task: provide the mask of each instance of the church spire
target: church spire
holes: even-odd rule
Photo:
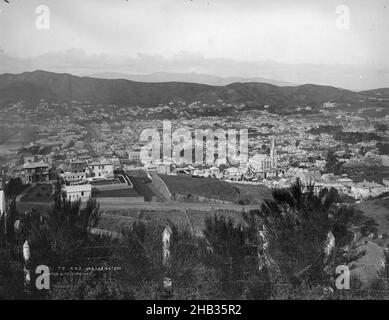
[[[271,149],[270,154],[272,166],[274,169],[277,165],[277,163],[275,147],[275,139],[276,138],[272,137]]]

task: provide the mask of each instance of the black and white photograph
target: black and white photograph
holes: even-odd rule
[[[248,319],[247,301],[290,300],[389,300],[389,0],[0,0],[0,300],[125,300],[131,303],[142,302],[141,313],[146,319],[198,317],[215,315]]]

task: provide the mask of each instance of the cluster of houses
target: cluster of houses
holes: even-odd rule
[[[384,194],[389,193],[389,179],[383,179],[383,185],[376,182],[370,182],[365,180],[360,182],[355,182],[345,175],[339,176],[331,174],[325,174],[321,175],[319,171],[301,172],[297,177],[298,177],[304,186],[314,186],[315,192],[319,192],[324,189],[328,190],[332,188],[336,189],[341,194],[349,196],[357,200],[365,200],[371,198],[377,197]],[[268,181],[266,186],[274,188],[280,188],[289,187],[295,179],[281,178],[283,179],[272,181]],[[264,184],[266,184],[265,180]]]
[[[104,158],[90,162],[79,160],[71,161],[66,171],[61,172],[55,171],[51,165],[41,156],[26,156],[24,160],[23,170],[25,182],[30,184],[48,182],[57,179],[59,176],[63,181],[63,191],[68,199],[76,201],[77,200],[86,201],[92,196],[92,188],[99,190],[116,190],[119,188],[123,189],[130,188],[134,188],[131,182],[128,178],[121,176],[119,177],[113,173],[116,166],[113,161]]]
[[[273,139],[269,154],[257,153],[250,157],[247,163],[242,163],[238,166],[223,167],[222,165],[218,166],[217,160],[214,166],[209,166],[199,165],[195,166],[189,165],[182,167],[175,168],[170,164],[163,164],[165,163],[147,165],[147,169],[150,171],[155,171],[161,174],[181,174],[190,175],[194,177],[201,177],[223,179],[233,181],[258,181],[266,177],[270,177],[276,174],[278,163],[278,159]]]
[[[55,180],[58,175],[65,181],[64,189],[69,199],[86,199],[90,197],[95,184],[99,180],[99,188],[106,183],[109,188],[116,188],[120,186],[126,189],[125,185],[132,187],[131,181],[126,181],[126,177],[122,177],[120,182],[114,173],[114,169],[120,167],[126,170],[143,170],[160,174],[183,174],[195,177],[208,177],[232,181],[239,181],[243,183],[260,183],[272,188],[281,188],[289,186],[297,176],[305,185],[314,185],[316,190],[335,188],[342,194],[346,194],[356,199],[365,199],[378,196],[389,191],[388,181],[384,180],[383,185],[376,182],[361,181],[357,183],[345,176],[321,175],[319,171],[325,164],[325,160],[321,160],[316,164],[316,168],[307,169],[290,167],[282,161],[282,157],[278,157],[273,138],[269,153],[257,153],[249,157],[249,161],[239,166],[199,166],[176,166],[170,162],[151,163],[141,166],[140,161],[140,149],[133,149],[128,152],[128,160],[130,164],[121,161],[117,158],[113,159],[101,158],[97,160],[74,160],[60,170],[55,171],[51,165],[51,161],[43,156],[24,156],[23,174],[27,183],[47,182],[51,180]]]

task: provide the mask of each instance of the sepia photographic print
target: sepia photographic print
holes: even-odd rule
[[[247,317],[246,300],[388,300],[389,294],[389,0],[85,0],[0,0],[0,300],[121,300],[142,301],[141,313],[147,318],[222,315]]]

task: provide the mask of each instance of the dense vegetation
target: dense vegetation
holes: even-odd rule
[[[377,143],[378,151],[380,155],[389,155],[389,144],[385,143]]]
[[[359,143],[365,141],[373,141],[371,140],[381,141],[383,137],[381,137],[375,133],[371,132],[368,133],[364,132],[339,132],[334,135],[334,139],[338,141],[340,141],[344,143],[353,144]]]
[[[366,235],[374,229],[374,223],[352,207],[335,204],[336,194],[332,191],[324,191],[315,196],[312,188],[305,189],[298,181],[291,188],[273,191],[273,199],[265,201],[260,210],[245,213],[243,222],[238,224],[230,218],[216,215],[206,218],[203,236],[196,236],[191,228],[148,220],[140,221],[120,232],[110,234],[96,229],[100,218],[99,208],[93,199],[84,206],[66,201],[57,193],[53,207],[46,217],[37,212],[20,215],[12,208],[8,209],[7,239],[1,231],[0,295],[6,299],[24,298],[45,299],[263,299],[326,298],[330,299],[359,297],[367,292],[358,292],[358,296],[334,291],[334,267],[347,259],[340,253],[342,247],[350,242],[352,234],[349,230],[353,226],[359,226]],[[35,268],[40,265],[48,265],[52,273],[49,290],[38,291],[35,287]],[[30,246],[31,257],[26,266],[31,273],[31,282],[24,285],[22,249],[26,239]],[[169,259],[165,260],[162,239],[163,230],[171,230]],[[332,236],[334,240],[333,246],[328,247],[328,240]],[[0,227],[4,231],[4,217]],[[322,250],[326,243],[328,251]]]
[[[308,132],[315,135],[318,135],[323,133],[328,134],[335,134],[341,132],[342,132],[343,127],[341,126],[323,125],[322,126],[318,126],[320,127],[310,129]]]

